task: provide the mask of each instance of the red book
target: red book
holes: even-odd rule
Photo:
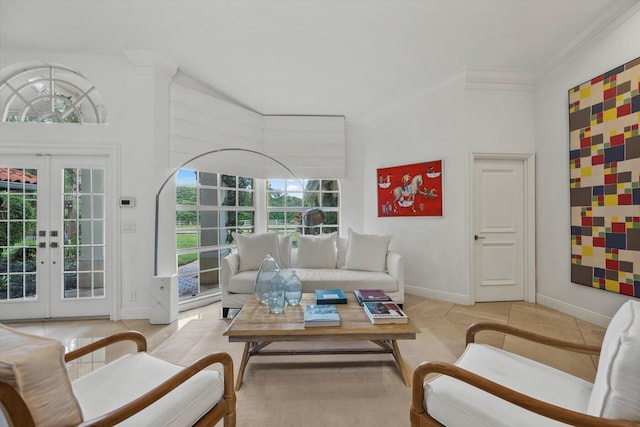
[[[360,289],[354,291],[357,301],[361,306],[365,302],[370,302],[393,301],[384,291],[377,289]]]

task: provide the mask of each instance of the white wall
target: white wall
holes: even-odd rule
[[[349,227],[358,230],[363,229],[364,201],[363,182],[363,171],[365,159],[364,155],[366,150],[365,139],[365,128],[359,124],[347,122],[346,133],[346,176],[340,180],[341,197],[340,204],[340,213],[341,235],[347,236],[347,231]]]
[[[536,134],[537,164],[538,168],[537,181],[537,279],[538,302],[598,324],[607,324],[608,320],[621,304],[629,298],[621,295],[570,283],[570,235],[568,90],[588,80],[640,56],[640,12],[637,7],[626,22],[620,22],[615,30],[608,34],[602,35],[588,46],[574,53],[538,83],[535,117],[537,125]]]
[[[109,125],[46,125],[26,123],[0,123],[0,152],[10,147],[17,147],[28,154],[66,152],[81,155],[90,151],[92,147],[104,146],[112,148],[115,153],[113,172],[116,176],[116,199],[123,196],[136,198],[135,208],[115,209],[116,217],[111,230],[115,244],[111,259],[113,288],[122,290],[114,298],[115,311],[113,317],[148,318],[150,299],[149,292],[153,269],[153,240],[154,197],[158,184],[158,177],[164,175],[168,166],[168,119],[158,123],[156,114],[167,114],[157,110],[168,109],[169,101],[169,77],[151,67],[135,66],[124,56],[58,54],[47,52],[31,52],[1,51],[0,64],[7,66],[20,63],[34,64],[39,63],[59,64],[78,71],[96,86],[108,109]],[[120,221],[135,222],[136,233],[119,234]]]
[[[471,152],[532,152],[534,143],[533,130],[530,119],[533,109],[533,92],[514,85],[467,85],[467,73],[461,73],[448,81],[420,93],[400,104],[366,119],[363,177],[364,189],[364,219],[362,228],[355,231],[393,235],[390,248],[405,255],[406,292],[466,304],[470,303],[469,198],[469,160]],[[443,159],[443,217],[377,217],[376,168],[428,161]],[[350,195],[343,193],[343,199]]]

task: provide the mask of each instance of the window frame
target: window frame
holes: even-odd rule
[[[0,109],[2,122],[32,122],[78,124],[99,124],[108,123],[108,117],[107,110],[101,97],[94,85],[79,73],[68,68],[57,66],[40,65],[31,67],[20,71],[9,76],[0,82]]]
[[[296,234],[326,234],[340,231],[340,198],[341,192],[339,179],[320,179],[315,178],[311,179],[265,179],[265,211],[266,231],[275,231],[280,235],[293,235],[292,246],[297,247]],[[315,227],[305,227],[303,223],[303,215],[307,210],[320,207],[325,216],[325,222]],[[272,200],[271,193],[283,192],[284,204],[276,207],[269,202]],[[283,224],[272,224],[272,217],[280,213],[284,214],[286,219]],[[295,200],[298,193],[302,202],[298,205],[289,205],[289,201]],[[271,186],[275,181],[283,183],[279,186]],[[325,200],[330,200],[330,195],[333,199],[333,203],[325,203]],[[318,203],[310,203],[316,195]],[[313,184],[317,183],[317,187]]]
[[[222,258],[230,253],[234,245],[231,232],[237,232],[246,233],[255,231],[256,199],[255,178],[246,177],[182,168],[176,176],[176,268],[178,273],[179,289],[181,280],[187,280],[197,274],[197,292],[189,294],[179,294],[180,298],[187,299],[192,297],[213,294],[219,291]],[[180,188],[194,189],[195,199],[194,204],[181,204],[179,199],[178,192]],[[180,212],[195,212],[195,223],[188,227],[179,229],[179,222]],[[190,234],[195,235],[195,245],[180,247],[179,235]],[[196,272],[190,271],[184,267],[187,263],[181,264],[181,259],[188,259],[196,253]],[[211,266],[202,269],[202,254],[215,253],[215,260]],[[203,274],[208,275],[215,275],[217,280],[216,286],[203,286],[201,278]],[[183,171],[196,175],[193,183],[178,182]],[[204,222],[202,213],[215,212],[215,217],[212,223]],[[238,224],[240,217],[249,214],[253,219],[247,224]],[[208,232],[213,241],[203,247],[203,232]],[[246,194],[251,201],[251,205],[241,204],[244,199],[239,194]],[[224,203],[233,193],[234,205]],[[223,182],[224,176],[235,181],[233,185]],[[209,199],[206,204],[202,204],[204,194]],[[215,183],[209,180],[215,176]],[[210,234],[213,230],[215,236]],[[206,176],[206,180],[201,179]]]

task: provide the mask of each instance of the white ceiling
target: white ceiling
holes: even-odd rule
[[[322,1],[297,0],[0,0],[0,49],[120,54],[125,49],[153,49],[160,55],[178,64],[180,71],[262,114],[323,114],[359,117],[374,113],[467,68],[516,70],[537,76],[570,50],[591,37],[637,4],[639,0],[377,0]]]

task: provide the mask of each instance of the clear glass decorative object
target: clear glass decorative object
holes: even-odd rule
[[[299,304],[302,296],[302,285],[300,280],[293,269],[292,271],[285,283],[285,296],[286,300],[289,305],[295,306]]]
[[[280,272],[278,271],[271,279],[269,283],[268,298],[268,305],[270,312],[276,314],[284,312],[286,302],[285,295],[285,281]]]
[[[268,305],[269,291],[269,284],[271,280],[276,274],[280,272],[280,268],[278,264],[269,252],[265,257],[260,266],[256,278],[254,288],[254,292],[259,302],[264,305]]]

